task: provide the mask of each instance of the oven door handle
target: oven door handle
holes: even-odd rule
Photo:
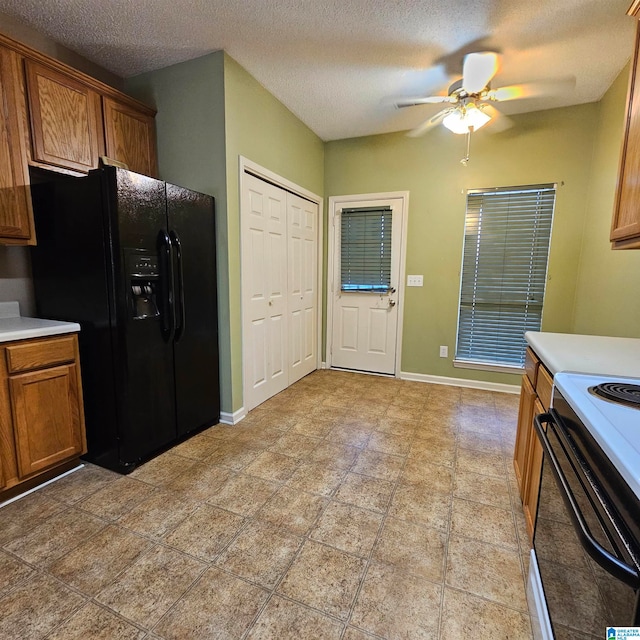
[[[536,431],[550,463],[554,475],[560,489],[574,527],[582,545],[591,558],[610,574],[626,583],[634,589],[638,589],[640,585],[640,576],[636,569],[624,563],[599,544],[596,539],[592,536],[558,460],[552,448],[542,424],[552,424],[558,427],[552,414],[546,413],[535,416],[534,421]]]

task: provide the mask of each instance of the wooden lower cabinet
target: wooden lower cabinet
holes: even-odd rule
[[[17,489],[25,482],[36,483],[39,475],[54,470],[58,466],[73,460],[86,452],[86,443],[77,339],[75,335],[7,343],[2,345],[0,365],[2,414],[0,420],[0,490]]]
[[[536,399],[534,405],[531,423],[528,452],[528,457],[526,475],[526,481],[522,498],[525,520],[530,539],[533,540],[541,477],[543,457],[543,449],[533,424],[533,418],[537,415],[545,412],[545,409],[540,401]]]
[[[517,431],[514,455],[514,468],[520,491],[520,496],[523,500],[525,484],[524,479],[526,479],[531,427],[534,413],[534,407],[536,399],[536,392],[528,377],[525,374],[522,379]]]

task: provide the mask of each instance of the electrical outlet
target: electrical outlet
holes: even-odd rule
[[[439,354],[441,358],[447,358],[448,356],[448,346],[440,346],[439,350]]]
[[[423,275],[408,275],[407,278],[407,286],[412,287],[422,287],[423,285]]]

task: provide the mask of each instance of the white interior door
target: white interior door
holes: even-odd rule
[[[245,389],[249,391],[249,410],[288,386],[287,343],[287,227],[286,192],[268,183],[246,174],[242,196],[242,259],[243,341]]]
[[[320,228],[320,208],[317,204],[245,172],[242,183],[241,215],[243,346],[244,403],[245,410],[250,410],[317,368],[318,360],[318,247]]]
[[[289,385],[317,369],[317,354],[318,256],[318,239],[319,209],[318,205],[291,193],[287,193],[288,271],[288,323],[289,345],[288,361],[289,367]]]
[[[331,366],[378,373],[395,374],[396,362],[402,235],[402,203],[396,199],[385,200],[348,202],[336,209],[333,216],[333,245],[332,322]],[[378,219],[375,212],[364,222],[352,222],[367,214],[365,209],[389,210]],[[376,253],[382,256],[380,266],[374,266]],[[367,255],[366,265],[361,268],[360,263],[363,253]],[[352,258],[342,258],[347,251]]]

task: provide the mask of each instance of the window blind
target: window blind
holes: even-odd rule
[[[540,330],[545,288],[551,228],[555,202],[555,185],[532,185],[532,186],[473,191],[468,192],[460,294],[456,362],[523,368],[526,346],[524,335],[527,330]]]
[[[359,208],[342,209],[341,216],[341,291],[386,291],[390,289],[391,275],[391,245],[392,213],[390,207],[380,208],[365,207]]]

